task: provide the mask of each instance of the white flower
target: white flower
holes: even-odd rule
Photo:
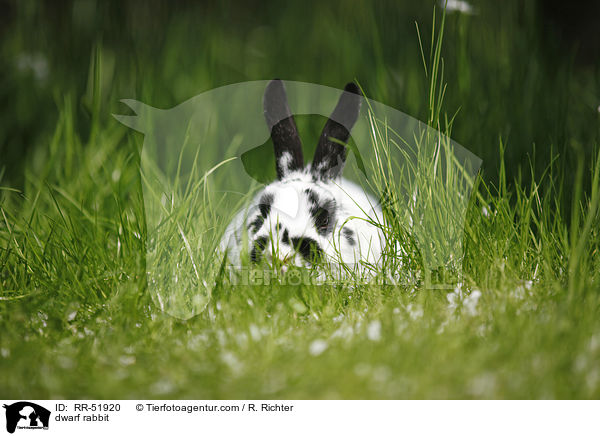
[[[476,308],[478,301],[481,296],[481,292],[478,290],[474,290],[463,300],[463,306],[467,313],[471,316],[478,314]]]
[[[136,360],[135,356],[128,355],[124,355],[119,358],[119,363],[124,366],[128,366],[133,364],[137,361]]]
[[[47,79],[49,71],[48,61],[46,57],[40,53],[22,53],[17,58],[17,69],[23,72],[32,72],[35,79],[41,82],[45,81]]]
[[[346,325],[339,328],[335,331],[334,331],[330,337],[332,339],[336,338],[340,338],[346,340],[350,340],[354,334],[354,330],[352,326]]]
[[[321,339],[317,339],[312,342],[309,347],[309,353],[314,356],[317,356],[323,353],[328,347],[328,345],[326,341]]]
[[[462,306],[465,313],[471,316],[475,316],[477,313],[476,306],[477,308],[478,301],[481,296],[481,291],[476,289],[470,292],[470,294],[465,296],[462,290],[462,286],[459,284],[452,293],[447,294],[448,308],[453,311]]]
[[[442,8],[445,6],[447,12],[457,12],[467,14],[474,14],[475,12],[474,8],[467,2],[463,0],[440,0],[440,4]]]
[[[262,336],[260,330],[255,324],[251,324],[249,327],[250,334],[252,338],[255,342],[258,342],[261,338]]]
[[[367,337],[372,341],[379,341],[381,338],[381,323],[379,320],[375,320],[370,323],[367,327]]]
[[[408,304],[406,308],[407,311],[411,319],[416,320],[422,317],[423,315],[423,310],[421,306],[415,307],[414,308],[412,304]]]
[[[463,296],[462,288],[461,284],[458,284],[452,293],[447,294],[447,300],[449,303],[448,308],[452,310],[454,310],[458,307],[458,303],[462,300]]]

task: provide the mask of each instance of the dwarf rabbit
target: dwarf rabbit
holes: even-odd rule
[[[301,140],[287,101],[284,85],[281,80],[273,80],[267,85],[264,96],[264,113],[274,146],[276,162],[277,180],[267,186],[255,196],[248,206],[239,212],[227,228],[220,244],[222,251],[227,253],[229,262],[235,265],[241,265],[241,260],[245,255],[253,263],[266,261],[273,265],[275,258],[283,271],[290,265],[304,267],[323,262],[344,264],[351,269],[358,267],[362,271],[366,264],[375,265],[381,258],[383,239],[380,227],[374,224],[382,219],[382,213],[377,201],[356,184],[341,177],[348,149],[340,143],[347,143],[352,128],[358,119],[362,98],[358,87],[353,83],[347,84],[332,114],[326,123],[320,136],[312,162],[305,167]]]

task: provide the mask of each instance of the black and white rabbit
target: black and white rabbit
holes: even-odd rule
[[[348,141],[351,130],[358,118],[362,99],[358,87],[353,83],[347,84],[332,114],[326,123],[319,139],[312,163],[305,166],[301,140],[292,114],[289,107],[283,82],[279,80],[272,80],[266,88],[263,102],[266,121],[271,133],[276,159],[277,180],[267,186],[255,196],[248,206],[239,212],[227,228],[220,245],[232,264],[241,266],[241,257],[246,256],[253,262],[265,260],[271,264],[276,256],[283,271],[288,265],[307,266],[322,260],[332,263],[344,263],[351,269],[363,270],[364,262],[374,265],[380,260],[383,241],[380,229],[372,223],[382,220],[382,214],[377,201],[356,184],[341,177],[348,149],[340,144]]]

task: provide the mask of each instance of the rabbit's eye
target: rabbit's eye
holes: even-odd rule
[[[308,189],[304,191],[308,197],[308,201],[311,206],[310,209],[310,213],[313,219],[315,227],[320,235],[324,236],[332,231],[332,223],[334,222],[335,200],[329,199],[324,200],[317,195],[314,191]]]
[[[321,233],[327,232],[329,225],[330,219],[330,215],[327,209],[319,207],[315,213],[314,218],[315,225],[318,231]]]

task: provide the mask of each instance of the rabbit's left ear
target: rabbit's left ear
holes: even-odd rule
[[[278,179],[281,180],[288,172],[302,169],[304,165],[301,140],[292,114],[289,107],[283,81],[276,79],[268,83],[265,91],[263,103],[265,118],[273,140],[276,162],[276,167]]]
[[[311,167],[311,171],[321,179],[326,179],[335,178],[341,175],[346,160],[347,152],[346,147],[338,142],[346,143],[350,135],[350,131],[356,122],[359,115],[362,99],[360,91],[357,85],[351,82],[346,85],[332,114],[326,123],[320,136]]]

